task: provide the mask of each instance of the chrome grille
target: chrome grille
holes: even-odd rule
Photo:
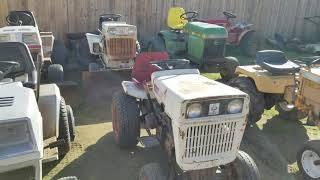
[[[215,155],[227,152],[232,150],[235,137],[237,122],[233,121],[231,122],[227,122],[216,124],[211,124],[199,126],[192,126],[187,128],[186,140],[185,147],[185,151],[184,159],[199,157],[203,157]]]
[[[5,107],[12,106],[14,102],[14,97],[0,97],[0,107]]]

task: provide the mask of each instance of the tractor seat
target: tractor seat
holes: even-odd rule
[[[168,60],[169,56],[168,53],[164,52],[146,52],[138,54],[135,60],[135,63],[132,70],[132,78],[138,82],[138,83],[142,83],[149,82],[151,79],[151,74],[156,71],[157,71],[161,70],[155,66],[151,65],[150,62],[155,61],[161,61]]]
[[[256,64],[258,65],[262,68],[269,71],[271,73],[275,75],[284,75],[296,73],[300,71],[300,66],[287,59],[285,55],[282,51],[272,50],[265,50],[263,51],[259,51],[256,55]]]
[[[171,8],[170,8],[168,13],[167,22],[168,27],[172,29],[173,30],[180,30],[184,28],[184,26],[189,22],[186,20],[184,20],[179,17],[186,12],[185,11],[183,8],[179,7],[173,7]]]

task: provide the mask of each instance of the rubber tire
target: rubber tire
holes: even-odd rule
[[[85,67],[88,67],[89,65],[95,58],[94,58],[95,56],[90,53],[89,45],[86,37],[78,41],[79,45],[79,53],[78,51],[79,55],[78,60],[81,65]]]
[[[236,180],[260,180],[261,178],[261,176],[257,166],[253,159],[246,153],[242,151],[238,151],[237,157],[236,157],[235,161],[231,163],[232,168],[236,173]]]
[[[73,110],[71,106],[69,105],[67,105],[66,108],[67,108],[68,120],[70,135],[71,142],[73,142],[75,139],[76,134],[75,119],[73,112]]]
[[[59,64],[63,66],[65,66],[67,63],[68,55],[68,51],[63,42],[59,40],[54,40],[53,48],[52,51],[51,56],[51,60],[53,64]]]
[[[220,77],[221,75],[222,80],[226,82],[233,78],[236,78],[238,76],[235,72],[236,69],[240,64],[237,58],[233,57],[225,57],[226,61],[224,66],[222,72],[220,72]]]
[[[63,82],[64,78],[64,73],[63,66],[59,64],[53,64],[48,67],[48,78],[49,82],[54,83],[59,82]]]
[[[160,36],[158,35],[154,37],[154,39],[153,37],[151,41],[149,41],[147,49],[150,52],[166,52],[167,50],[166,51],[165,40]]]
[[[166,180],[164,173],[163,173],[161,168],[159,164],[157,163],[151,163],[144,165],[141,169],[139,175],[139,180]]]
[[[69,176],[67,177],[63,177],[56,180],[77,180],[79,179],[75,176]]]
[[[257,122],[261,119],[261,117],[264,112],[265,106],[265,102],[263,93],[258,92],[254,82],[249,78],[245,77],[236,77],[238,78],[231,79],[228,84],[229,85],[232,87],[233,87],[237,88],[246,93],[250,96],[249,111],[248,117],[249,123],[253,124]]]
[[[121,91],[120,92],[116,92],[113,96],[112,101],[112,120],[114,135],[114,139],[117,145],[121,147],[122,148],[132,148],[136,146],[138,142],[137,138],[140,137],[140,120],[139,116],[140,112],[135,98],[128,95]]]
[[[255,56],[257,51],[257,44],[256,40],[257,42],[256,33],[254,32],[250,32],[247,34],[241,39],[240,44],[240,48],[243,54],[251,57]]]
[[[308,116],[308,114],[306,113],[304,113],[300,111],[295,108],[294,107],[291,111],[287,111],[283,110],[279,104],[277,104],[276,103],[275,108],[279,113],[279,117],[284,120],[297,121],[302,119]]]
[[[297,162],[299,169],[303,176],[305,180],[320,180],[320,178],[313,178],[308,175],[303,169],[301,161],[303,152],[306,150],[311,150],[318,154],[320,157],[320,140],[311,140],[307,142],[306,142],[302,148],[298,151],[296,158],[297,158]]]
[[[89,72],[96,72],[100,70],[101,68],[99,64],[97,63],[90,63],[88,67]]]
[[[69,126],[68,118],[67,107],[65,101],[63,97],[61,97],[60,105],[60,109],[59,126],[59,135],[58,140],[63,140],[65,141],[62,145],[58,146],[58,148],[59,156],[62,157],[70,151],[71,147],[71,142]]]

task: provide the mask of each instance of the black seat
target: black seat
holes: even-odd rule
[[[264,69],[275,75],[284,75],[296,73],[300,71],[300,66],[287,59],[285,55],[282,51],[272,50],[265,50],[263,51],[259,51],[256,55],[256,64],[260,66]]]

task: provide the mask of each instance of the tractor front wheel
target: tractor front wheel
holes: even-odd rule
[[[140,171],[139,178],[139,180],[164,180],[166,179],[164,173],[163,173],[161,168],[159,164],[157,163],[149,163],[151,164],[144,165]]]
[[[233,162],[228,166],[230,166],[231,174],[229,174],[233,177],[230,179],[243,180],[259,180],[261,179],[259,171],[257,166],[253,159],[246,153],[242,151],[239,151],[236,158],[234,162]]]
[[[122,92],[117,92],[113,95],[112,104],[112,122],[115,142],[121,147],[126,148],[131,148],[136,146],[138,141],[139,140],[137,140],[140,135],[140,125],[139,110],[138,105],[135,98],[128,95],[121,91]]]
[[[70,131],[69,127],[68,116],[67,107],[65,101],[63,97],[61,97],[60,104],[60,109],[59,128],[59,135],[58,140],[62,140],[64,141],[58,148],[59,156],[62,157],[71,149],[71,144]]]
[[[251,124],[255,123],[260,120],[262,115],[264,112],[265,105],[264,94],[258,91],[256,87],[254,82],[250,79],[246,77],[236,77],[238,78],[231,79],[228,84],[232,87],[233,87],[237,88],[246,93],[250,96],[249,113],[248,117],[249,121]]]
[[[313,141],[308,141],[301,149],[297,154],[297,163],[301,172],[306,180],[319,180],[320,178],[320,140],[311,140]]]
[[[220,71],[220,73],[222,80],[226,82],[233,78],[237,77],[237,74],[235,72],[236,68],[240,65],[238,60],[236,59],[238,58],[232,57],[225,57],[225,61],[226,61],[224,65]]]
[[[287,103],[285,102],[278,102],[280,103],[276,104],[275,109],[279,112],[279,116],[281,119],[293,121],[297,121],[306,117],[309,114],[300,111],[293,107],[294,108],[288,108]]]
[[[248,32],[248,33],[244,35],[242,39],[240,41],[240,48],[243,53],[244,54],[251,57],[255,56],[256,52],[257,52],[258,41],[255,32]]]

